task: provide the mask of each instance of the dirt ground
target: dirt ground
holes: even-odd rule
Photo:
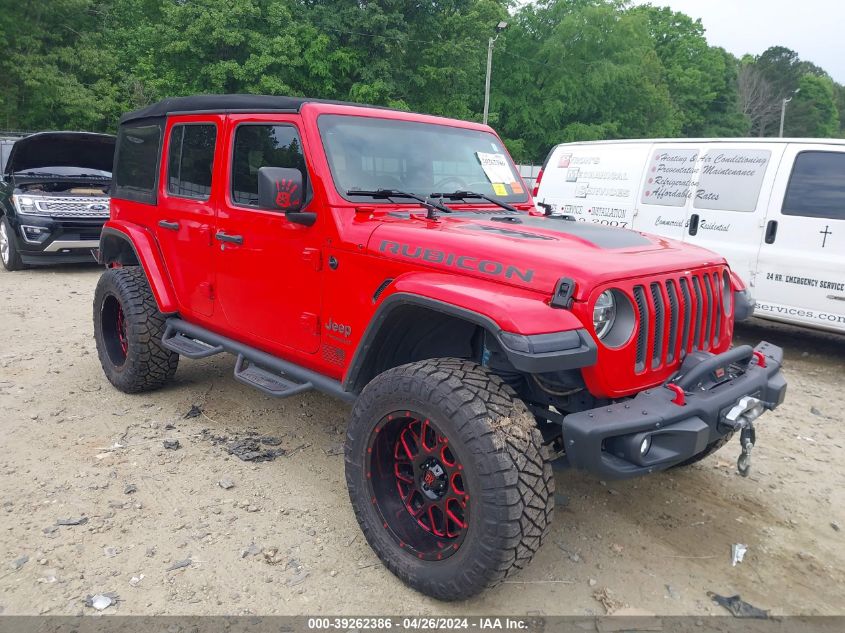
[[[517,578],[465,603],[440,604],[409,589],[383,568],[360,534],[345,491],[341,447],[348,406],[317,393],[276,401],[232,379],[232,357],[218,356],[202,361],[182,360],[174,383],[162,391],[132,397],[113,390],[100,369],[92,336],[91,303],[99,268],[79,267],[0,273],[0,429],[0,612],[7,614],[61,614],[94,613],[84,602],[88,595],[113,592],[119,598],[106,614],[440,614],[589,615],[606,613],[601,597],[612,607],[624,605],[661,615],[726,613],[708,599],[707,592],[735,595],[776,614],[842,614],[845,610],[845,394],[845,338],[757,322],[742,327],[737,336],[743,343],[767,339],[785,347],[789,389],[785,405],[760,421],[752,476],[744,480],[734,472],[738,441],[694,467],[628,482],[601,482],[574,472],[557,472],[557,509],[550,537],[530,567]],[[286,454],[270,462],[250,463],[229,455],[219,440],[249,437],[249,433],[279,437]],[[731,544],[747,544],[744,562],[731,566]],[[88,519],[79,525],[57,525],[58,519]],[[164,449],[163,440],[179,440],[179,450]],[[201,414],[185,418],[194,404]]]

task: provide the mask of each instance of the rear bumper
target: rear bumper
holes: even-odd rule
[[[697,455],[713,442],[735,430],[725,417],[744,395],[759,399],[766,410],[774,409],[784,401],[786,382],[781,372],[783,353],[779,347],[763,342],[753,349],[746,345],[716,356],[708,354],[691,355],[682,366],[675,383],[684,387],[685,403],[680,405],[672,401],[678,399],[677,392],[663,386],[644,391],[633,398],[604,407],[567,415],[561,423],[567,462],[573,467],[585,470],[605,479],[629,478],[663,470]],[[645,441],[651,446],[644,455],[639,452]],[[723,369],[728,373],[720,378]]]

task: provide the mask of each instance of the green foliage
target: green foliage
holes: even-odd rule
[[[114,129],[121,113],[172,95],[239,92],[302,95],[362,102],[473,120],[481,120],[487,43],[496,23],[506,19],[511,25],[499,35],[494,48],[490,122],[499,130],[518,161],[541,161],[551,145],[562,141],[663,136],[740,136],[751,132],[772,134],[781,97],[802,88],[790,107],[787,130],[805,135],[843,135],[845,88],[833,83],[822,70],[784,47],[774,47],[757,57],[745,56],[743,65],[755,68],[752,101],[747,82],[739,81],[740,61],[722,49],[708,45],[701,23],[677,11],[649,6],[630,7],[626,0],[545,0],[518,4],[508,0],[133,0],[0,0],[0,33],[6,46],[0,61],[0,129]]]
[[[839,115],[835,99],[834,84],[828,77],[811,74],[804,74],[799,81],[798,87],[799,91],[790,105],[785,125],[785,135],[797,137],[836,137],[840,130]]]
[[[644,21],[639,16],[621,11],[619,3],[581,0],[576,2],[547,1],[525,6],[518,15],[513,30],[504,34],[501,48],[506,55],[496,58],[497,88],[492,109],[500,111],[499,126],[506,136],[523,138],[529,155],[541,160],[552,144],[562,141],[628,137],[669,136],[680,133],[680,122],[671,103],[668,87],[661,79],[662,68]]]

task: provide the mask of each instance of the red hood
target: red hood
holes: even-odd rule
[[[663,237],[588,223],[532,215],[489,212],[477,213],[470,212],[439,216],[438,221],[429,221],[415,213],[410,217],[384,217],[370,238],[367,248],[376,255],[413,262],[423,267],[450,271],[483,279],[497,281],[550,294],[561,277],[571,277],[576,283],[576,300],[584,301],[589,290],[616,280],[641,277],[725,263],[724,259],[710,251]]]

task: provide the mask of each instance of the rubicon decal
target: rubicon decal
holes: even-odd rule
[[[444,251],[405,244],[389,240],[383,240],[378,248],[380,252],[388,253],[411,259],[437,264],[441,264],[463,270],[476,271],[487,275],[509,279],[518,278],[526,282],[530,282],[534,274],[533,269],[523,269],[494,260],[477,258],[472,256],[449,253]]]

